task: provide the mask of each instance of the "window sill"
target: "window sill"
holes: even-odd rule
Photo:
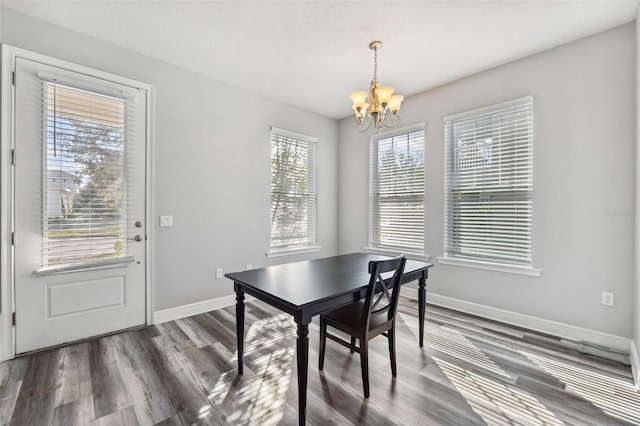
[[[82,263],[60,265],[42,268],[34,273],[39,276],[52,275],[66,273],[87,271],[99,269],[123,267],[130,263],[135,262],[135,258],[132,256],[119,257],[121,258],[90,261]]]
[[[541,275],[541,269],[530,267],[505,264],[486,262],[467,259],[444,257],[437,257],[438,263],[445,265],[457,266],[508,273],[531,276],[538,277]]]
[[[319,246],[308,246],[306,247],[291,248],[270,250],[270,251],[266,253],[266,257],[269,258],[281,257],[286,256],[306,253],[317,252],[323,247]]]
[[[407,259],[422,261],[429,261],[430,257],[431,256],[419,253],[404,252],[386,249],[373,247],[365,247],[363,252],[383,255],[392,256],[398,256],[403,253]]]

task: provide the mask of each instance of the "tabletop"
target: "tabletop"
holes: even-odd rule
[[[262,268],[239,272],[227,273],[226,277],[256,292],[269,295],[294,308],[300,308],[306,305],[344,294],[352,293],[367,285],[369,278],[368,265],[369,261],[389,259],[389,256],[379,255],[368,253],[353,253],[349,254],[298,262],[289,263]],[[431,267],[431,263],[412,260],[407,260],[405,268],[405,275]]]

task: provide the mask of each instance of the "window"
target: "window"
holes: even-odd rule
[[[316,180],[316,161],[317,139],[281,129],[272,128],[271,133],[271,211],[270,254],[286,252],[294,250],[317,249],[317,203]]]
[[[391,136],[379,135],[371,138],[370,161],[370,221],[369,244],[371,249],[385,250],[403,253],[424,255],[424,124],[422,127]]]
[[[445,118],[445,168],[446,172],[445,193],[445,257],[530,267],[532,260],[532,164],[533,122],[532,97],[522,99]]]
[[[127,175],[126,160],[133,153],[127,151],[127,100],[51,81],[42,81],[43,86],[44,132],[45,151],[43,169],[43,201],[41,263],[42,268],[127,256],[127,247],[125,236],[127,211],[126,194]]]

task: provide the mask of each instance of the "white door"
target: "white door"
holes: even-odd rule
[[[146,247],[145,198],[146,91],[25,59],[17,58],[15,68],[15,185],[14,189],[16,353],[26,352],[144,324],[145,320],[145,253]]]

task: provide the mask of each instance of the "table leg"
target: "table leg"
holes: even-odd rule
[[[238,367],[238,374],[241,375],[243,374],[243,358],[244,336],[244,291],[238,287],[235,288],[236,296],[236,321],[237,343]]]
[[[306,407],[308,364],[308,327],[309,321],[305,322],[302,320],[297,323],[297,340],[296,344],[297,352],[297,364],[298,386],[299,410],[299,425],[304,425],[306,417]]]
[[[423,272],[419,279],[418,284],[418,294],[419,316],[419,347],[423,347],[424,331],[425,308],[426,300],[426,274]]]

